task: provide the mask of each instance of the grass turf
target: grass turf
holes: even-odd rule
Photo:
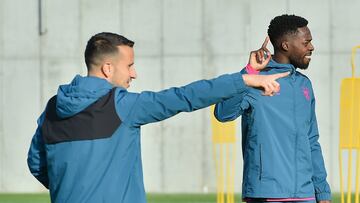
[[[147,202],[150,203],[216,203],[216,194],[147,194]],[[49,194],[0,194],[0,203],[50,203]],[[340,203],[340,196],[338,193],[333,195],[332,203]],[[235,200],[240,203],[240,195],[236,195]]]

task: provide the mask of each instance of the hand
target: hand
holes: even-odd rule
[[[331,203],[331,201],[329,200],[322,200],[318,201],[318,203]]]
[[[271,54],[269,50],[266,47],[269,41],[269,37],[267,36],[265,40],[260,49],[250,52],[249,63],[253,69],[257,70],[261,70],[264,69],[270,60],[271,58]],[[265,58],[265,54],[266,52],[266,56]]]
[[[252,75],[246,74],[242,75],[244,82],[247,86],[264,89],[263,95],[268,96],[272,96],[276,93],[280,91],[280,85],[276,80],[280,78],[288,76],[290,72],[284,72],[286,73],[281,73],[270,75]]]

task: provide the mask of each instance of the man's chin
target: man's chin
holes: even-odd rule
[[[309,63],[305,64],[306,63],[299,65],[296,67],[302,70],[304,70],[308,69]]]
[[[308,68],[308,66],[304,67],[297,67],[302,70],[307,70]]]
[[[119,87],[121,87],[125,89],[127,89],[131,86],[128,84],[118,84],[114,86]]]

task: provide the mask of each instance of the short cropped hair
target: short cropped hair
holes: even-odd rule
[[[111,55],[118,53],[118,49],[117,46],[125,45],[126,46],[132,47],[134,46],[134,42],[128,39],[123,36],[113,33],[106,32],[102,32],[95,35],[91,37],[87,43],[87,44],[84,55],[85,57],[85,62],[88,70],[89,70],[94,66],[101,65],[102,59],[103,61],[104,56]]]
[[[271,20],[270,24],[268,28],[268,33],[270,40],[272,43],[274,47],[274,49],[276,49],[280,48],[280,44],[282,37],[283,37],[290,34],[296,34],[298,30],[296,29],[307,26],[308,22],[305,18],[299,16],[293,15],[283,14],[285,15],[278,16]]]

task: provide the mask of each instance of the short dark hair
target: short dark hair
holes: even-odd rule
[[[283,15],[275,17],[276,18],[272,19],[268,28],[268,33],[270,40],[272,43],[274,47],[274,49],[278,49],[280,45],[280,41],[283,36],[290,34],[296,34],[298,30],[296,29],[307,26],[308,22],[305,18],[299,16],[293,15],[283,14]]]
[[[134,46],[134,42],[128,39],[123,36],[113,33],[107,32],[103,32],[95,35],[91,37],[87,43],[87,44],[84,55],[85,55],[85,62],[88,70],[90,70],[93,64],[94,65],[99,65],[100,60],[106,55],[109,55],[118,53],[118,49],[117,46],[125,45],[126,46],[132,47]]]

